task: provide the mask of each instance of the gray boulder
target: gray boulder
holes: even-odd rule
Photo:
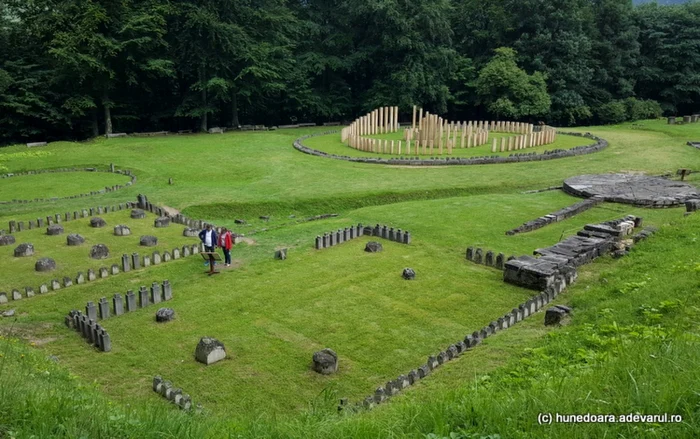
[[[2,315],[4,317],[11,317],[15,316],[15,309],[11,309],[3,312]]]
[[[545,324],[546,326],[563,324],[567,320],[571,313],[571,309],[568,307],[562,305],[558,305],[553,307],[546,310],[545,315]]]
[[[106,222],[105,220],[99,217],[94,217],[90,219],[90,226],[94,228],[100,228],[105,227],[107,223]]]
[[[140,239],[140,244],[141,246],[152,247],[157,245],[158,241],[157,237],[153,236],[149,236],[147,235],[145,236],[141,236]]]
[[[154,222],[154,226],[157,228],[161,228],[168,227],[170,224],[170,218],[166,216],[162,217],[158,217]]]
[[[94,246],[93,246],[90,252],[90,257],[93,259],[105,259],[110,256],[109,255],[109,251],[106,245],[102,244],[98,244]]]
[[[198,235],[199,231],[188,227],[183,230],[183,236],[188,237],[198,237]]]
[[[47,235],[56,236],[54,235],[59,235],[64,233],[64,227],[58,224],[54,224],[48,227],[47,228]]]
[[[52,271],[56,269],[56,263],[53,259],[49,258],[40,258],[35,264],[35,271],[40,272],[45,272]]]
[[[0,236],[0,246],[5,246],[14,244],[16,241],[14,236],[10,235],[4,235]]]
[[[313,370],[321,374],[328,375],[337,372],[338,364],[338,359],[337,354],[332,350],[327,348],[313,354]]]
[[[130,228],[128,226],[124,225],[117,225],[114,229],[114,235],[119,236],[127,236],[131,234]]]
[[[23,243],[14,249],[14,256],[17,257],[25,257],[32,256],[34,253],[34,246],[30,243]]]
[[[171,308],[160,308],[156,313],[156,321],[159,322],[167,322],[173,320],[175,316],[175,311]]]
[[[133,209],[131,212],[130,217],[133,219],[144,219],[146,216],[146,212],[140,209]]]
[[[377,242],[371,241],[366,244],[365,251],[368,252],[372,253],[381,252],[383,249],[382,245]]]
[[[195,350],[195,356],[196,360],[207,365],[217,362],[226,358],[226,353],[224,345],[219,341],[210,337],[202,337]]]
[[[85,238],[78,234],[69,234],[67,237],[67,245],[70,246],[78,246],[84,243],[85,242]]]
[[[406,280],[414,280],[416,275],[415,271],[411,268],[405,268],[402,273],[402,277]]]

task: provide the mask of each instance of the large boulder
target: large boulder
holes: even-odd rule
[[[198,237],[199,231],[195,229],[191,228],[188,227],[183,230],[183,236],[188,237]]]
[[[167,322],[173,320],[175,316],[175,311],[171,308],[160,308],[156,313],[156,321],[159,322]]]
[[[110,256],[109,255],[109,251],[106,245],[102,244],[98,244],[94,246],[93,246],[90,252],[90,257],[93,259],[105,259]]]
[[[144,219],[146,216],[146,212],[140,209],[133,209],[131,212],[130,217],[133,219]]]
[[[119,236],[127,236],[131,234],[131,232],[129,227],[125,225],[118,225],[114,227],[114,235]]]
[[[209,365],[226,358],[226,352],[223,344],[219,341],[210,337],[204,337],[200,339],[195,351],[195,356],[196,360],[207,365]]]
[[[63,234],[64,232],[64,227],[58,224],[54,224],[48,227],[47,228],[47,235],[51,235],[51,236]]]
[[[402,277],[406,280],[414,280],[416,275],[415,271],[411,268],[405,268],[402,273]]]
[[[170,217],[164,216],[165,217],[160,217],[155,219],[154,222],[154,227],[159,228],[168,227],[170,224]]]
[[[380,243],[373,241],[371,241],[366,244],[365,251],[368,252],[373,253],[380,252],[384,249]]]
[[[107,223],[106,222],[105,220],[99,217],[94,217],[90,219],[90,226],[94,228],[100,228],[105,227]]]
[[[141,246],[152,247],[157,245],[158,241],[157,237],[153,236],[149,236],[147,235],[145,236],[141,236],[140,239],[140,244]]]
[[[332,350],[327,348],[313,354],[313,370],[321,374],[328,375],[337,372],[338,364],[338,359],[337,354]]]
[[[11,235],[1,235],[0,238],[0,246],[5,246],[13,244],[16,242],[15,237]]]
[[[69,234],[67,237],[67,245],[70,246],[78,246],[84,243],[85,242],[85,238],[78,234]]]
[[[40,272],[45,272],[52,271],[56,269],[56,263],[53,259],[49,258],[40,258],[35,264],[35,271]]]
[[[30,243],[24,243],[17,246],[14,250],[14,256],[17,257],[26,257],[34,255],[34,246]]]

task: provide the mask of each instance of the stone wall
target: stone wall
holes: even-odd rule
[[[182,389],[173,387],[172,382],[165,380],[159,376],[154,376],[152,385],[153,391],[157,393],[183,410],[188,412],[192,407],[192,402],[189,394],[183,394]],[[197,411],[201,412],[202,408],[201,404],[197,404]]]
[[[400,229],[391,228],[385,225],[365,226],[360,224],[344,228],[334,232],[329,232],[315,238],[314,248],[317,249],[329,248],[361,236],[371,236],[378,237],[405,244],[411,244],[411,235],[409,231],[403,231]]]
[[[293,146],[299,151],[307,154],[344,161],[374,164],[406,166],[434,166],[469,165],[498,164],[548,160],[589,154],[600,151],[608,146],[608,141],[589,134],[560,132],[557,134],[571,135],[589,138],[596,142],[590,145],[575,147],[567,150],[557,149],[538,153],[534,152],[528,153],[515,153],[508,156],[489,156],[462,158],[456,157],[439,158],[435,157],[428,159],[416,157],[391,158],[387,159],[374,157],[352,157],[326,153],[308,147],[303,144],[304,140],[313,137],[338,133],[338,130],[317,133],[301,137],[294,141]]]
[[[109,168],[103,171],[96,168],[65,168],[55,169],[35,170],[19,173],[9,173],[0,175],[0,179],[5,178],[10,178],[19,176],[41,174],[48,173],[71,172],[105,172],[122,174],[130,177],[130,181],[122,185],[116,185],[99,190],[81,194],[63,197],[43,198],[36,198],[32,200],[14,199],[10,201],[0,201],[0,204],[25,203],[49,201],[54,201],[64,199],[73,199],[112,192],[128,187],[134,184],[137,180],[136,176],[132,174],[130,170],[116,170],[112,163]]]
[[[172,287],[167,279],[161,284],[153,282],[150,290],[144,286],[139,287],[138,298],[131,289],[127,292],[124,298],[118,293],[113,296],[111,304],[104,296],[96,304],[91,301],[86,303],[85,314],[78,310],[71,310],[66,316],[64,320],[66,327],[73,329],[82,335],[85,340],[103,352],[111,352],[111,338],[105,329],[96,322],[119,316],[126,313],[155,304],[172,299]]]
[[[516,258],[512,255],[506,258],[504,253],[496,253],[490,250],[485,251],[481,248],[468,247],[466,251],[466,259],[477,264],[481,264],[501,270],[505,269],[505,263]]]
[[[517,228],[507,231],[505,235],[514,235],[520,233],[533,231],[553,223],[565,220],[590,209],[603,202],[603,198],[593,197],[566,207],[555,212],[527,222]]]
[[[11,220],[8,225],[9,229],[9,233],[15,233],[36,228],[41,228],[49,226],[53,224],[58,224],[75,220],[80,219],[90,218],[94,216],[118,211],[131,209],[137,203],[127,202],[116,205],[85,208],[71,212],[57,213],[33,220],[23,221]]]

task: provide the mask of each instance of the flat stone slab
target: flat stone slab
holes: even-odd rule
[[[641,175],[621,174],[596,174],[592,175],[583,175],[566,179],[563,185],[563,191],[573,195],[587,198],[594,197],[599,197],[607,201],[651,207],[668,207],[681,205],[688,199],[700,197],[700,193],[697,188],[689,184],[657,177],[653,177]]]

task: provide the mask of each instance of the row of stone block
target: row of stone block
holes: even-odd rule
[[[26,222],[26,227],[24,221],[9,221],[9,233],[14,233],[26,230],[30,230],[36,228],[43,228],[43,227],[79,219],[92,217],[92,216],[106,213],[119,211],[131,208],[134,203],[128,202],[110,206],[103,206],[93,207],[71,212],[59,213],[34,220],[30,220]]]
[[[144,308],[152,304],[157,304],[162,302],[171,300],[173,296],[172,291],[172,287],[167,279],[161,283],[153,282],[150,289],[142,285],[138,291],[138,297],[133,290],[128,290],[124,298],[118,293],[114,294],[111,303],[103,296],[96,304],[91,301],[87,302],[85,309],[85,314],[89,320],[95,321],[108,319],[113,316],[117,317],[127,312],[131,312],[140,308]],[[66,316],[65,321],[66,326],[71,327],[74,323],[72,317],[77,311],[73,310]]]
[[[113,264],[110,268],[104,267],[99,268],[97,272],[92,269],[88,269],[86,274],[80,271],[74,279],[67,276],[62,279],[54,279],[48,284],[41,284],[38,289],[38,294],[44,294],[50,291],[56,291],[74,285],[79,285],[99,279],[107,278],[110,274],[115,275],[120,273],[120,271],[127,272],[175,260],[192,255],[199,254],[201,250],[201,244],[195,244],[190,246],[183,246],[182,249],[176,248],[171,251],[166,251],[161,255],[159,251],[155,251],[150,255],[141,256],[137,252],[131,255],[125,254],[122,256],[121,265]],[[12,289],[10,296],[5,292],[0,292],[0,304],[8,303],[10,299],[13,300],[20,300],[24,298],[30,298],[35,296],[35,289],[32,287],[24,287],[24,294],[19,289]]]
[[[183,393],[182,389],[173,387],[173,383],[158,376],[154,376],[152,385],[153,391],[157,393],[183,410],[188,412],[192,407],[192,403],[190,395]],[[201,404],[197,404],[197,411],[201,412],[202,409]]]
[[[405,244],[411,244],[411,232],[392,228],[385,225],[364,226],[360,223],[334,232],[329,232],[315,238],[314,248],[319,249],[328,248],[362,236],[374,236]]]
[[[533,231],[553,223],[565,220],[594,207],[601,203],[603,199],[599,197],[593,197],[571,205],[550,214],[548,214],[534,220],[529,221],[514,229],[507,231],[506,234],[510,236],[515,234]]]
[[[475,347],[488,337],[511,327],[543,309],[565,289],[563,284],[556,288],[552,288],[547,291],[542,292],[521,304],[508,313],[485,326],[481,329],[472,333],[435,355],[429,356],[426,363],[404,375],[399,375],[396,379],[389,381],[383,386],[377,388],[373,394],[365,398],[356,408],[362,407],[366,409],[371,409],[407,388],[430,375],[436,369],[450,361],[459,357],[469,350]],[[339,408],[345,408],[347,401],[342,399]]]
[[[516,258],[515,256],[511,256],[506,259],[505,255],[501,253],[496,254],[490,250],[485,251],[481,248],[468,247],[466,251],[466,259],[477,264],[481,264],[498,269],[503,270],[506,262]]]
[[[136,176],[127,170],[114,170],[114,166],[110,164],[110,168],[107,172],[117,173],[129,176],[131,180],[123,185],[115,185],[96,191],[92,191],[75,195],[63,197],[41,198],[36,198],[32,200],[16,199],[9,201],[0,201],[0,204],[25,203],[35,202],[54,201],[62,199],[74,199],[113,192],[132,185],[136,182]],[[0,175],[0,178],[8,178],[17,176],[48,173],[69,172],[83,171],[92,172],[98,172],[97,168],[60,168],[62,169],[42,170],[36,170],[19,173],[10,173]]]
[[[694,114],[692,115],[682,116],[682,122],[685,123],[693,123],[697,122],[700,118],[700,114]],[[672,116],[667,119],[668,124],[672,125],[677,123],[677,118],[676,116]]]
[[[93,319],[88,318],[88,316],[83,314],[79,311],[73,310],[66,317],[67,326],[77,331],[85,340],[88,344],[92,345],[100,351],[105,352],[111,352],[111,339],[107,331]],[[67,324],[69,320],[71,324]]]
[[[149,257],[148,255],[142,256],[138,253],[129,254],[123,254],[121,260],[121,271],[126,272],[142,268],[146,268],[152,265],[158,265],[164,262],[168,262],[172,260],[177,260],[183,257],[199,254],[203,250],[201,242],[200,244],[185,245],[181,248],[175,248],[171,251],[164,251],[162,256],[159,251],[154,251]]]

